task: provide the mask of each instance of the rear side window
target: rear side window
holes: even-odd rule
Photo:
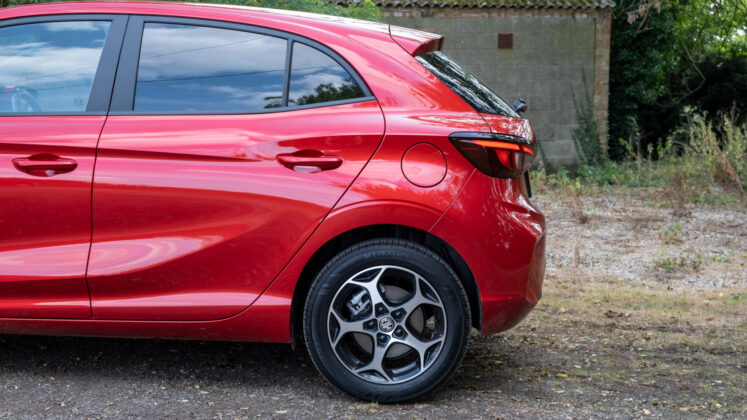
[[[440,51],[429,53],[416,57],[417,60],[473,108],[480,113],[519,117],[514,110],[505,103],[500,96],[489,88],[467,69]]]
[[[82,112],[86,110],[94,79],[111,23],[106,21],[65,21],[61,22],[33,23],[0,28],[0,113],[58,112]]]
[[[364,96],[363,91],[350,74],[338,63],[326,54],[312,47],[294,42],[293,47],[289,96],[288,102],[289,106],[297,106],[359,98]]]
[[[287,40],[271,36],[242,31],[190,25],[147,23],[144,28],[137,77],[134,106],[134,111],[189,112],[253,112],[282,106]]]

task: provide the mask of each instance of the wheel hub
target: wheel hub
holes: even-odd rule
[[[389,333],[393,331],[395,327],[395,322],[391,317],[387,316],[383,317],[379,320],[379,327],[380,331],[385,333]]]

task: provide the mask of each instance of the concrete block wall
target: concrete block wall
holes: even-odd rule
[[[583,100],[584,92],[591,94],[602,140],[606,145],[606,128],[609,61],[609,11],[602,9],[578,10],[556,9],[470,9],[448,8],[384,8],[384,13],[391,24],[439,33],[445,37],[443,51],[467,67],[497,92],[511,105],[519,96],[528,103],[528,111],[523,115],[531,120],[551,165],[571,166],[578,163],[570,131],[576,126],[576,112],[572,97]],[[498,34],[513,34],[513,49],[498,49]]]

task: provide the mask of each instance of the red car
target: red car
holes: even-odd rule
[[[204,5],[104,2],[45,4],[0,10],[0,333],[305,343],[316,367],[332,384],[357,397],[384,402],[411,400],[433,391],[454,373],[464,354],[472,326],[489,335],[515,326],[539,300],[544,272],[544,218],[530,201],[528,170],[536,150],[532,126],[466,69],[440,52],[441,36],[375,23],[284,11]]]

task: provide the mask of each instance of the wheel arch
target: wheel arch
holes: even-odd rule
[[[315,251],[302,270],[294,290],[291,306],[291,339],[294,347],[297,343],[297,339],[303,336],[302,317],[307,294],[316,275],[329,260],[343,250],[355,244],[369,239],[386,238],[394,238],[407,240],[424,246],[434,252],[446,261],[456,273],[462,284],[468,297],[472,322],[472,326],[478,330],[482,330],[482,311],[479,290],[471,270],[462,256],[451,246],[447,242],[436,236],[420,229],[402,225],[388,224],[380,224],[359,227],[340,234],[329,240]]]

